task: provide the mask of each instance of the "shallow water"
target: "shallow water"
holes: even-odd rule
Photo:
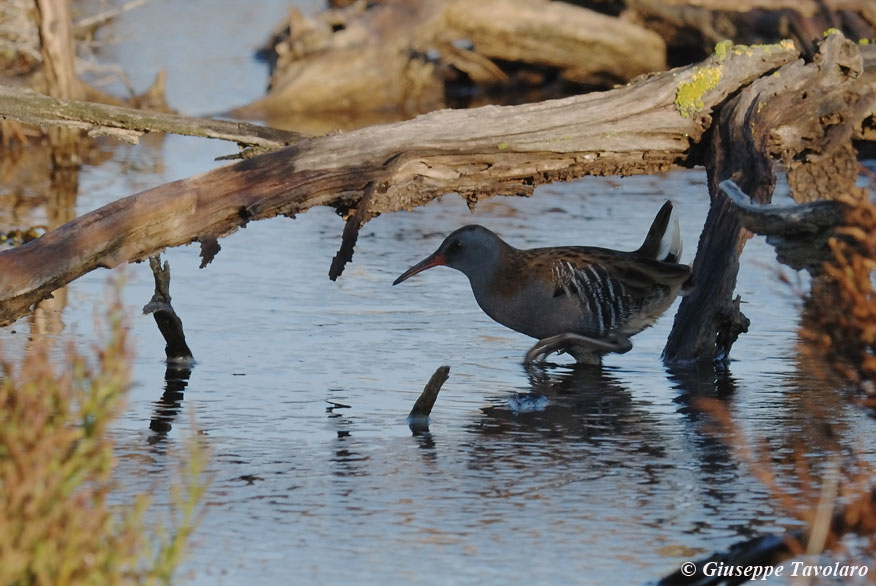
[[[532,198],[496,198],[481,203],[472,215],[461,198],[451,195],[415,211],[377,218],[362,229],[354,260],[336,284],[327,279],[328,266],[339,245],[343,222],[329,210],[313,210],[297,218],[258,222],[221,241],[222,251],[201,271],[196,246],[170,250],[173,301],[198,362],[188,380],[165,392],[163,342],[151,318],[138,313],[152,295],[152,277],[146,264],[127,267],[125,295],[138,350],[129,405],[115,432],[120,452],[120,480],[131,495],[163,481],[173,472],[170,455],[190,432],[190,408],[213,452],[205,517],[177,582],[190,585],[317,583],[482,584],[643,583],[754,534],[793,526],[737,457],[709,429],[695,399],[714,396],[725,403],[742,428],[767,440],[779,471],[791,471],[787,461],[797,444],[806,446],[814,463],[822,459],[811,416],[814,406],[832,414],[844,438],[873,437],[874,423],[829,391],[805,379],[796,369],[797,296],[777,279],[779,264],[759,237],[746,247],[738,289],[753,327],[734,346],[729,373],[666,371],[659,359],[675,307],[653,328],[634,338],[634,350],[623,356],[609,356],[603,369],[556,368],[527,374],[520,362],[532,341],[489,320],[477,307],[464,276],[448,269],[430,270],[394,288],[390,284],[398,274],[434,250],[445,234],[466,223],[483,223],[519,247],[577,244],[636,249],[663,200],[673,198],[681,215],[687,262],[691,261],[709,204],[702,169],[656,177],[594,178],[539,188]],[[149,25],[149,35],[168,35],[167,43],[151,42],[147,52],[126,42],[109,51],[139,80],[148,80],[156,67],[171,65],[170,102],[187,112],[221,111],[259,95],[266,72],[247,57],[282,14],[282,2],[265,3],[262,14],[250,14],[243,3],[197,1],[185,5],[202,26],[185,32],[151,26],[183,19],[168,17],[171,2],[156,0],[116,24],[120,37]],[[169,136],[147,145],[117,147],[114,161],[85,171],[77,212],[82,213],[128,193],[214,167],[213,157],[235,150],[224,143]],[[107,271],[95,272],[72,284],[61,320],[84,347],[93,340],[92,315],[105,297]],[[412,433],[405,417],[434,369],[443,363],[452,367],[425,433]],[[22,340],[25,320],[2,332],[8,343]]]

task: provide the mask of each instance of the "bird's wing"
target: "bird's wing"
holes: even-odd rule
[[[628,319],[635,303],[633,291],[624,281],[613,275],[609,267],[592,259],[566,257],[557,259],[552,266],[553,279],[556,287],[554,297],[567,296],[578,301],[587,312],[592,315],[602,334],[607,333]]]
[[[594,321],[606,332],[623,323],[640,308],[656,297],[664,296],[671,290],[681,286],[690,279],[691,270],[688,266],[645,258],[638,254],[591,247],[570,247],[558,250],[550,266],[551,274],[555,289],[554,297],[566,296],[578,300],[584,310],[595,316]]]

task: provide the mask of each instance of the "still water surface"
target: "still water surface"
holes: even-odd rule
[[[692,260],[708,201],[702,169],[656,177],[594,178],[539,188],[533,198],[498,198],[481,203],[472,215],[462,200],[451,195],[415,211],[377,218],[363,228],[352,264],[336,284],[326,278],[344,224],[329,210],[314,210],[297,218],[258,222],[224,240],[216,260],[202,271],[195,246],[167,251],[173,274],[171,293],[198,362],[189,378],[165,393],[163,343],[151,318],[138,314],[153,292],[147,265],[127,267],[125,297],[137,346],[134,389],[116,434],[120,455],[120,478],[130,495],[164,482],[173,472],[172,455],[191,432],[190,409],[213,452],[205,516],[191,553],[178,576],[178,584],[496,584],[500,583],[565,584],[643,583],[675,570],[680,563],[724,548],[759,531],[780,531],[795,523],[772,505],[766,491],[708,427],[694,402],[697,397],[721,397],[743,429],[767,440],[776,459],[787,458],[797,444],[807,446],[814,462],[822,460],[811,422],[813,404],[832,414],[843,437],[873,437],[874,424],[829,391],[807,381],[796,369],[797,297],[780,281],[771,249],[757,238],[746,248],[738,290],[753,327],[736,345],[728,374],[668,372],[659,360],[675,307],[655,327],[635,337],[632,352],[608,358],[603,369],[560,368],[528,373],[519,363],[532,341],[489,320],[477,307],[464,276],[448,269],[432,269],[395,288],[389,285],[398,274],[434,250],[447,233],[466,223],[482,223],[519,247],[583,244],[636,249],[663,200],[673,198],[681,215],[687,262]],[[148,80],[157,67],[170,67],[170,102],[188,113],[223,110],[259,96],[266,74],[248,55],[282,15],[284,2],[265,2],[257,15],[242,2],[185,2],[196,28],[176,31],[178,3],[155,0],[114,25],[125,42],[109,50],[137,80]],[[85,171],[77,212],[82,213],[131,192],[215,167],[214,157],[234,151],[228,144],[172,136],[135,147],[119,146],[112,162]],[[92,315],[105,297],[106,270],[74,282],[61,320],[84,347],[93,340]],[[412,434],[405,417],[436,366],[451,365],[450,378],[438,398],[428,433]],[[24,323],[4,330],[5,338],[21,337]]]

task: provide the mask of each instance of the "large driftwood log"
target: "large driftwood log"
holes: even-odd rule
[[[732,345],[739,333],[746,330],[749,321],[739,312],[739,300],[733,298],[741,251],[751,233],[743,228],[728,198],[717,188],[720,182],[730,178],[757,203],[769,203],[775,183],[774,159],[782,160],[787,170],[792,195],[799,201],[829,198],[854,191],[858,169],[851,143],[852,136],[861,132],[862,123],[876,111],[876,86],[863,72],[863,60],[857,46],[836,32],[828,36],[815,60],[808,64],[798,61],[785,65],[772,75],[757,80],[724,105],[712,133],[706,165],[712,203],[693,266],[697,287],[682,302],[664,352],[667,361],[713,360],[726,363]]]
[[[786,44],[734,50],[729,44],[702,64],[653,75],[616,90],[527,105],[433,112],[407,122],[303,140],[296,145],[192,177],[166,184],[109,204],[16,249],[0,252],[0,323],[7,323],[28,312],[31,306],[57,288],[94,269],[144,259],[165,248],[198,241],[207,246],[251,221],[279,215],[293,216],[317,205],[332,206],[362,222],[378,214],[416,207],[448,192],[457,192],[474,204],[478,198],[499,194],[530,195],[537,184],[595,174],[653,173],[699,162],[690,152],[709,126],[711,110],[743,86],[797,57],[797,51]],[[364,206],[361,201],[366,189],[370,193]]]
[[[606,88],[645,72],[663,70],[666,62],[682,66],[706,57],[717,43],[727,39],[746,44],[773,43],[789,37],[810,56],[825,30],[835,27],[854,39],[876,36],[876,8],[871,0],[640,0],[576,2],[610,14],[604,14],[565,2],[539,0],[361,0],[330,3],[346,8],[324,11],[309,19],[292,9],[288,21],[259,53],[275,66],[268,96],[232,112],[238,117],[260,117],[274,124],[299,128],[310,123],[310,116],[334,113],[392,112],[402,117],[448,105],[469,105],[489,94],[491,101],[534,101],[599,87]]]
[[[276,52],[276,67],[267,97],[233,112],[240,117],[272,117],[303,112],[400,110],[410,114],[428,111],[444,104],[446,81],[460,71],[476,86],[508,84],[507,69],[514,65],[548,69],[569,82],[609,87],[644,73],[666,69],[665,44],[658,35],[634,23],[561,2],[537,0],[385,0],[365,11],[363,1],[344,11],[330,11],[308,20],[293,10],[287,29],[277,37],[270,50]]]

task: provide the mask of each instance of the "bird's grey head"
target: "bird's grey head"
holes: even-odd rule
[[[468,225],[457,230],[450,234],[434,253],[402,274],[393,284],[397,284],[418,273],[431,267],[444,265],[459,270],[465,274],[472,280],[491,276],[490,272],[498,266],[503,247],[507,245],[495,234],[489,230],[479,225]]]

